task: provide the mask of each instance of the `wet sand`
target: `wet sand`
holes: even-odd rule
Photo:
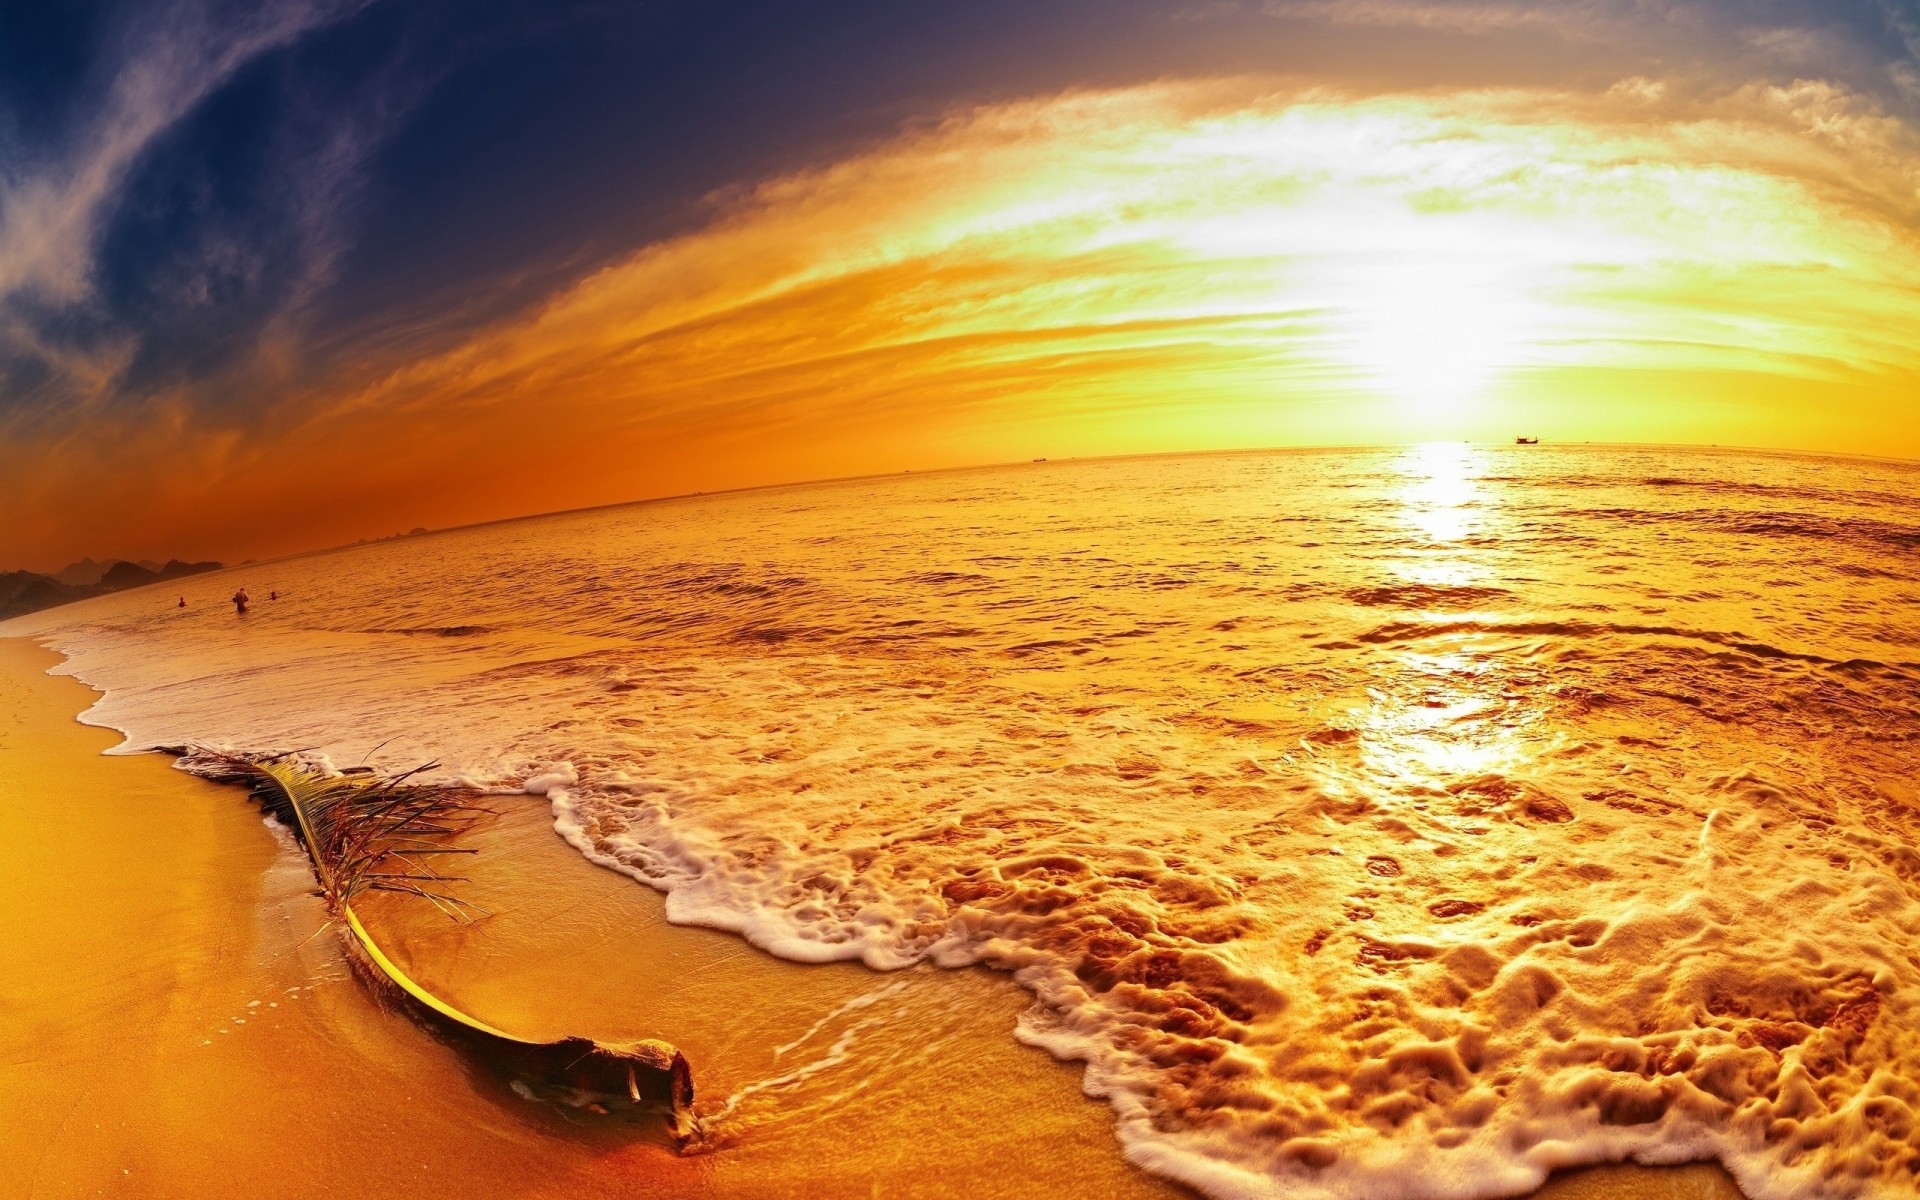
[[[418,977],[484,1019],[526,1035],[663,1036],[687,1052],[715,1135],[705,1154],[676,1155],[659,1129],[533,1103],[401,1014],[381,1009],[344,965],[301,860],[255,815],[240,793],[179,774],[162,757],[101,758],[115,736],[72,721],[94,694],[72,680],[43,675],[56,656],[20,640],[0,640],[0,966],[0,1196],[662,1196],[1169,1197],[1189,1194],[1138,1172],[1122,1159],[1106,1107],[1079,1094],[1079,1070],[1017,1043],[1010,1034],[1026,996],[1008,979],[985,972],[876,974],[852,965],[803,967],[764,956],[730,935],[666,925],[659,895],[587,863],[555,837],[542,800],[501,797],[501,816],[477,834],[466,895],[494,915],[460,927],[417,905],[370,906],[375,932]],[[1624,1167],[1567,1174],[1539,1193],[1557,1199],[1730,1200],[1739,1194],[1716,1167],[1658,1171]]]

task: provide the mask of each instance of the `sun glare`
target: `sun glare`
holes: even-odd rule
[[[1522,314],[1530,302],[1514,283],[1459,262],[1384,263],[1378,270],[1353,272],[1352,296],[1345,318],[1351,367],[1405,407],[1409,415],[1425,423],[1463,416],[1502,370],[1514,366],[1525,339]]]
[[[861,440],[840,434],[855,413],[939,428],[945,445],[970,423],[1001,421],[1091,454],[1167,445],[1500,435],[1498,399],[1525,378],[1533,407],[1625,373],[1667,391],[1616,390],[1617,401],[1668,418],[1714,394],[1713,376],[1784,375],[1824,386],[1896,388],[1920,363],[1920,301],[1887,264],[1917,257],[1858,214],[1842,213],[1754,151],[1752,165],[1698,159],[1692,127],[1609,123],[1568,97],[1546,94],[1340,99],[1217,84],[1083,94],[980,110],[830,169],[769,184],[708,229],[662,245],[586,281],[531,321],[504,326],[376,384],[364,404],[410,392],[475,407],[478,421],[537,380],[543,403],[573,408],[589,425],[642,409],[662,437],[694,423],[711,439],[716,411],[831,432],[834,469],[858,469]],[[1568,401],[1553,410],[1560,436],[1616,415]],[[1726,144],[1791,142],[1793,134],[1729,126]],[[759,458],[823,453],[785,437],[760,442]],[[983,435],[965,440],[982,458],[1021,452]],[[1884,334],[1863,342],[1856,314],[1872,309]]]
[[[1027,457],[1286,444],[1354,444],[1541,433],[1560,440],[1620,438],[1913,451],[1914,424],[1899,417],[1920,379],[1920,245],[1891,225],[1872,174],[1898,154],[1858,124],[1837,141],[1821,94],[1754,97],[1707,119],[1665,120],[1644,96],[1534,91],[1340,96],[1234,79],[1066,94],[964,111],[838,163],[770,181],[721,205],[704,227],[645,247],[530,309],[398,364],[368,357],[317,383],[290,408],[311,471],[354,470],[362,495],[417,496],[422,452],[446,475],[490,482],[433,491],[422,516],[460,519],[792,479]],[[344,517],[314,511],[306,484],[261,460],[225,461],[212,438],[173,447],[171,428],[122,438],[246,496],[220,519],[273,528],[277,540]],[[194,485],[117,495],[107,466],[20,453],[20,492],[86,496],[90,513],[133,507],[162,520],[206,502]],[[555,426],[582,431],[563,477],[529,473],[503,447],[536,444]],[[393,427],[430,421],[433,439],[394,439]]]
[[[1466,582],[1451,568],[1458,555],[1452,545],[1478,532],[1484,521],[1485,492],[1477,478],[1484,466],[1482,450],[1459,442],[1437,442],[1416,446],[1401,454],[1393,465],[1400,479],[1393,493],[1398,515],[1418,538],[1408,541],[1419,562],[1427,568],[1404,576],[1424,583],[1456,585]]]

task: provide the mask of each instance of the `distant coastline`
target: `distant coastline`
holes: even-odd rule
[[[174,559],[162,564],[149,561],[108,560],[98,563],[88,557],[51,575],[21,570],[0,574],[0,620],[98,595],[219,570],[225,565],[217,561],[190,562]]]

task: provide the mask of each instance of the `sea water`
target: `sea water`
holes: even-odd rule
[[[1526,1190],[1556,1166],[1719,1157],[1755,1197],[1912,1195],[1920,1150],[1920,464],[1714,451],[1446,445],[1402,449],[1214,455],[1034,464],[676,499],[399,539],[106,597],[0,626],[48,640],[103,697],[86,719],[125,731],[127,751],[193,741],[318,755],[544,795],[559,833],[591,860],[665,891],[673,920],[721,927],[788,959],[988,965],[1011,972],[1035,997],[1018,1036],[1085,1065],[1086,1089],[1109,1100],[1133,1161],[1215,1196],[1476,1197]],[[224,598],[241,583],[256,599],[243,617]]]

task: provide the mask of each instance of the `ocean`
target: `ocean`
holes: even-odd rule
[[[1135,1163],[1217,1197],[1482,1197],[1527,1189],[1555,1166],[1718,1157],[1754,1198],[1912,1195],[1920,1153],[1920,464],[1716,450],[1438,445],[1050,462],[673,499],[402,538],[120,593],[0,625],[48,641],[102,697],[84,719],[123,731],[125,752],[195,741],[248,751],[289,750],[540,796],[560,835],[591,860],[665,892],[672,920],[731,930],[781,958],[1008,970],[1034,997],[1017,1036],[1083,1066]],[[225,599],[243,583],[255,599],[243,617]]]

